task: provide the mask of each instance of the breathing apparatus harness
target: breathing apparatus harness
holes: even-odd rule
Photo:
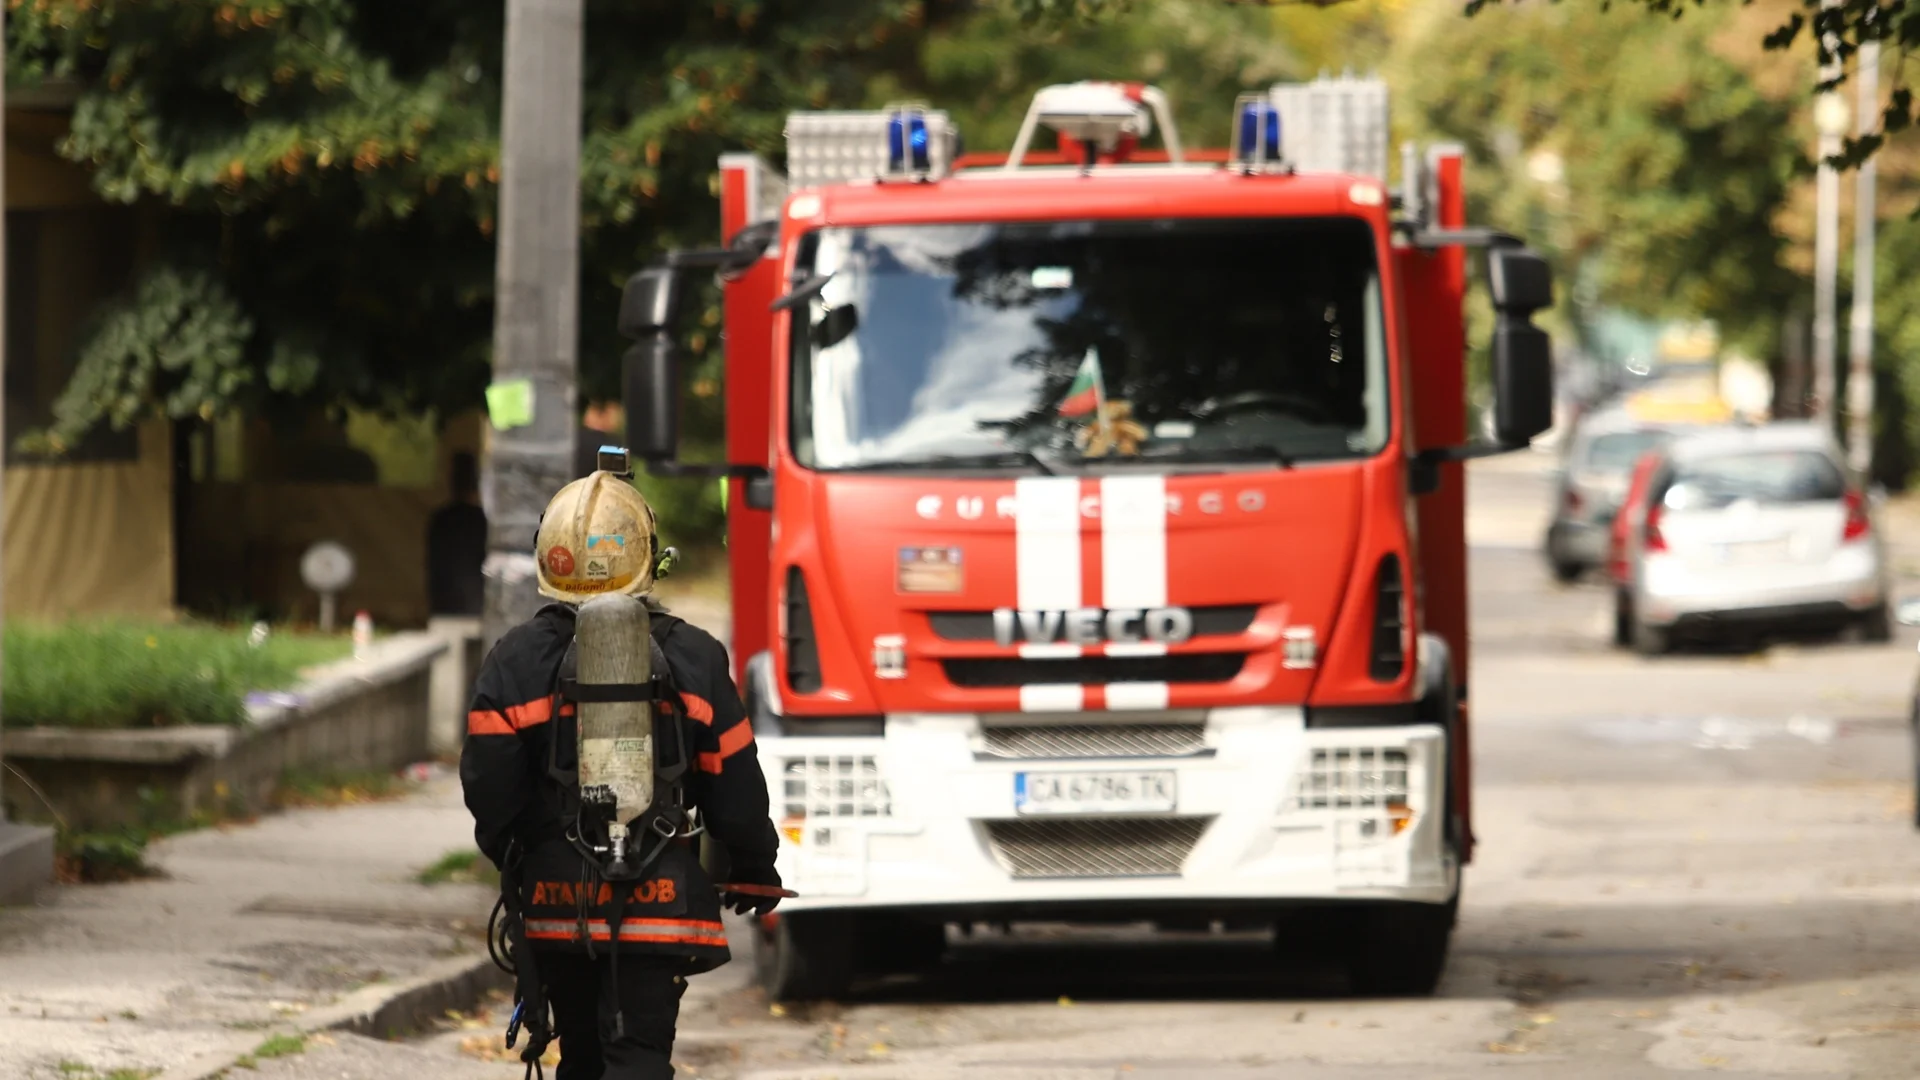
[[[650,678],[646,683],[581,685],[574,676],[577,645],[571,641],[553,675],[551,696],[553,723],[546,774],[559,790],[565,838],[581,857],[582,874],[578,892],[578,935],[591,959],[596,950],[589,924],[590,909],[604,913],[608,928],[609,978],[618,986],[619,942],[631,883],[641,880],[673,842],[688,842],[705,830],[685,800],[685,776],[692,762],[689,721],[660,642],[680,620],[649,601]],[[651,702],[656,781],[651,804],[617,843],[609,833],[613,808],[582,797],[577,759],[565,766],[558,750],[563,742],[575,747],[580,703]],[[510,844],[501,875],[501,895],[489,924],[489,953],[496,965],[516,977],[516,1006],[506,1032],[506,1048],[513,1049],[522,1025],[528,1041],[521,1053],[529,1078],[545,1078],[541,1060],[553,1037],[548,1005],[533,951],[527,944],[521,873],[526,853],[516,841]],[[624,1017],[615,992],[611,1019],[603,1037],[616,1040],[625,1034]],[[572,607],[556,603],[542,608],[537,618],[552,612],[572,619]],[[613,886],[605,903],[595,903],[603,886]]]

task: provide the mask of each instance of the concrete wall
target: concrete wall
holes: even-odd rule
[[[251,722],[243,727],[186,727],[156,730],[91,730],[36,728],[10,730],[6,737],[7,758],[39,791],[15,781],[4,788],[8,811],[19,820],[50,821],[56,812],[71,828],[86,829],[188,816],[201,811],[251,811],[265,808],[288,770],[393,770],[428,758],[428,711],[431,665],[447,648],[441,640],[424,634],[402,634],[373,648],[366,658],[327,666],[288,694],[262,695],[249,706]]]

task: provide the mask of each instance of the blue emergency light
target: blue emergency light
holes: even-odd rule
[[[1239,120],[1238,159],[1244,162],[1265,161],[1278,161],[1281,156],[1281,132],[1279,111],[1271,102],[1255,100],[1243,103],[1240,109]]]
[[[891,172],[926,172],[930,170],[930,138],[924,114],[917,111],[902,110],[891,115],[888,126],[889,168]]]

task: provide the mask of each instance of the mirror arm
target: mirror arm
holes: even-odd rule
[[[1448,229],[1434,229],[1417,227],[1416,223],[1404,219],[1396,223],[1407,235],[1410,243],[1424,250],[1457,245],[1476,248],[1524,247],[1524,242],[1512,234],[1486,227],[1467,227]]]
[[[1529,448],[1530,442],[1501,443],[1497,442],[1430,448],[1419,452],[1409,458],[1410,488],[1415,496],[1430,494],[1440,489],[1440,468],[1442,464],[1495,456]]]

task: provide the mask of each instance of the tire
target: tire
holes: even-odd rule
[[[1345,959],[1351,992],[1362,997],[1421,997],[1433,994],[1444,974],[1458,907],[1458,895],[1444,904],[1405,903],[1374,907],[1362,910]]]
[[[1555,559],[1551,561],[1550,569],[1553,577],[1556,582],[1563,585],[1570,585],[1576,583],[1586,571],[1587,567],[1582,564]]]
[[[840,912],[801,912],[790,914],[776,913],[769,928],[765,919],[756,924],[755,976],[770,1001],[782,1003],[840,999],[848,995],[854,976],[854,943],[852,918]]]
[[[1641,621],[1636,617],[1631,623],[1631,643],[1634,653],[1644,657],[1656,657],[1668,652],[1671,644],[1670,633],[1667,628],[1655,626]]]
[[[1869,643],[1882,644],[1889,642],[1893,639],[1893,631],[1890,613],[1886,604],[1882,603],[1867,613],[1862,619],[1859,625],[1859,632],[1862,640]]]
[[[1615,593],[1613,634],[1612,643],[1617,647],[1625,648],[1631,645],[1633,621],[1631,596],[1623,589],[1616,589]]]

